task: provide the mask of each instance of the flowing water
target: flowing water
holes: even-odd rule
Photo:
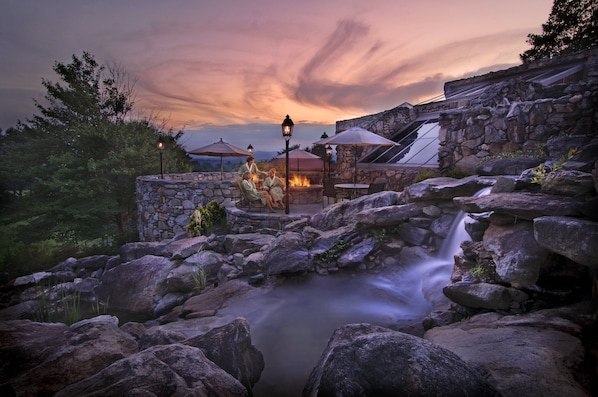
[[[448,237],[439,251],[438,258],[403,269],[396,269],[378,274],[350,274],[346,272],[325,276],[313,275],[289,278],[270,292],[235,304],[231,311],[241,313],[249,321],[253,344],[264,354],[265,366],[260,379],[253,391],[255,397],[300,396],[307,379],[336,328],[345,324],[364,322],[416,334],[424,332],[420,322],[431,311],[431,305],[424,297],[432,298],[428,291],[439,292],[449,280],[454,261],[453,256],[460,251],[460,242],[470,239],[464,229],[465,214],[460,212],[453,224]]]

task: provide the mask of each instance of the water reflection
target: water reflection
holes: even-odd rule
[[[421,320],[430,312],[430,306],[424,298],[421,289],[422,274],[430,270],[420,265],[411,269],[405,269],[376,275],[362,274],[337,274],[323,277],[315,275],[290,278],[269,293],[250,300],[236,303],[235,312],[243,312],[250,324],[253,344],[264,354],[266,366],[254,391],[254,396],[299,396],[311,371],[316,364],[334,330],[343,324],[365,322],[395,329],[421,330]]]

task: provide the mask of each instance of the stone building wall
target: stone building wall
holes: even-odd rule
[[[441,127],[438,171],[444,171],[459,167],[473,173],[483,158],[511,152],[532,150],[552,137],[560,134],[579,135],[598,135],[598,48],[564,57],[541,61],[445,84],[445,96],[450,99],[415,106],[404,104],[390,110],[349,120],[338,121],[335,128],[338,133],[354,126],[359,126],[385,137],[400,129],[424,114],[438,114]],[[390,164],[358,164],[357,182],[368,183],[379,177],[385,177],[388,182],[387,188],[399,191],[411,183],[422,168],[398,166]],[[571,65],[582,64],[584,70],[582,79],[566,80],[547,86],[525,81],[526,74],[536,70]],[[354,173],[354,159],[363,157],[373,148],[359,147],[355,150],[349,147],[337,146],[337,175],[344,180],[352,180]],[[486,84],[487,88],[479,95],[471,97],[454,95],[460,91],[478,84]]]
[[[227,206],[238,199],[238,193],[232,182],[237,177],[237,173],[227,172],[222,175],[218,172],[206,173],[167,174],[163,180],[158,176],[141,176],[136,179],[136,189],[137,205],[139,217],[138,221],[139,237],[140,241],[159,241],[172,238],[178,233],[184,231],[184,227],[189,223],[189,217],[199,205],[205,206],[208,202],[214,200],[222,206]]]

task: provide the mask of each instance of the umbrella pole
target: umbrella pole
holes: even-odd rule
[[[223,180],[223,160],[222,156],[223,158],[222,154],[220,157],[221,161],[220,165],[221,171],[221,180]]]

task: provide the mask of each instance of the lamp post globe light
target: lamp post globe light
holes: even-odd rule
[[[160,158],[161,179],[164,179],[164,168],[163,153],[165,146],[165,142],[162,136],[160,136],[157,142],[157,149],[159,150]]]
[[[331,167],[332,149],[332,148],[329,144],[326,148],[326,152],[328,161],[328,176],[330,180]]]
[[[285,213],[289,215],[289,192],[290,188],[289,167],[289,142],[292,136],[294,125],[293,121],[290,118],[288,114],[282,123],[282,134],[286,144],[285,145],[286,158],[285,159],[285,168],[286,190],[285,195],[286,200],[285,209]]]
[[[247,150],[250,154],[254,154],[253,153],[254,148],[253,147],[250,143],[248,147],[247,146]]]

